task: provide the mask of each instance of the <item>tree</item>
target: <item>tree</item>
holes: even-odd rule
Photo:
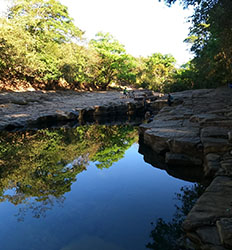
[[[57,0],[15,0],[15,3],[9,11],[8,18],[9,20],[13,20],[19,23],[24,27],[25,31],[27,31],[38,41],[44,42],[53,41],[60,44],[66,42],[71,42],[73,38],[80,38],[82,34],[82,31],[74,25],[73,20],[68,13],[67,7],[63,5]]]
[[[140,69],[138,70],[137,79],[137,84],[140,86],[161,92],[165,92],[166,86],[172,82],[173,74],[176,70],[174,65],[176,61],[175,62],[175,58],[171,55],[163,55],[160,53],[155,53],[150,56],[146,58],[141,58],[140,61]]]
[[[204,46],[196,48],[198,43],[195,42],[194,48],[192,49],[196,51],[196,58],[193,60],[198,70],[200,77],[205,79],[207,87],[213,87],[219,85],[224,85],[224,84],[232,81],[232,32],[231,34],[232,24],[231,18],[232,12],[232,2],[229,0],[220,0],[213,6],[207,11],[208,18],[205,23],[207,29],[198,33],[199,37],[203,32],[205,35],[205,39]]]
[[[180,1],[186,9],[190,5],[194,6],[194,12],[191,18],[193,24],[190,30],[189,36],[185,41],[192,43],[191,50],[195,53],[195,57],[192,62],[194,64],[196,71],[196,75],[198,79],[198,87],[213,87],[227,83],[232,81],[232,32],[231,34],[232,24],[231,18],[232,12],[232,2],[229,0],[182,0]],[[177,1],[176,0],[164,0],[169,6]]]
[[[105,34],[100,32],[101,33],[96,34],[96,39],[92,39],[90,42],[90,46],[96,51],[97,63],[92,67],[95,67],[95,72],[96,72],[94,81],[96,87],[101,87],[101,89],[105,89],[113,82],[124,82],[122,81],[129,82],[135,79],[135,77],[132,72],[133,65],[133,61],[132,57],[127,54],[123,45],[121,44],[108,33]]]
[[[198,82],[199,78],[197,78],[197,74],[195,66],[191,61],[189,61],[176,70],[176,71],[173,75],[173,80],[169,84],[165,85],[165,88],[166,92],[174,92],[186,90],[190,89],[199,88]]]
[[[137,131],[135,131],[133,127],[129,126],[99,126],[95,127],[95,133],[98,132],[98,138],[100,139],[99,148],[95,154],[91,159],[93,161],[97,162],[96,165],[99,168],[107,168],[111,167],[114,162],[116,162],[124,156],[126,150],[131,147],[131,145],[137,141]]]
[[[24,80],[33,83],[37,81],[42,85],[47,85],[57,83],[60,78],[66,78],[72,82],[77,81],[77,75],[72,76],[69,69],[71,68],[78,72],[81,64],[80,52],[81,48],[77,43],[81,38],[83,32],[74,25],[72,18],[69,17],[67,7],[63,5],[58,1],[54,0],[15,0],[13,6],[9,9],[7,17],[0,19],[0,24],[1,28],[0,33],[0,48],[1,52],[0,65],[0,73],[3,77],[8,76],[9,80],[15,79]],[[72,60],[70,67],[67,66],[68,58]],[[72,77],[75,79],[70,79]]]
[[[204,7],[206,3],[208,6],[212,6],[218,2],[220,0],[180,0],[178,1],[185,7],[183,8],[187,8],[187,7],[192,5],[193,6],[200,6]],[[177,1],[179,0],[165,0],[164,1],[165,3],[170,6],[176,2]],[[162,0],[158,0],[160,1]]]

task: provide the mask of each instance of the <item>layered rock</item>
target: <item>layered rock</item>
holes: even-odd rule
[[[106,119],[110,121],[121,119],[126,119],[130,117],[144,116],[145,111],[144,100],[155,100],[158,95],[150,91],[141,91],[134,91],[133,96],[126,98],[120,91],[94,92],[89,92],[59,91],[54,92],[54,91],[45,92],[39,91],[15,93],[17,92],[4,92],[0,93],[0,129],[6,129],[11,130],[16,129],[45,127],[52,126],[58,126],[64,124],[70,123],[71,126],[88,122],[100,122]]]
[[[186,91],[173,94],[174,100],[172,106],[164,106],[159,112],[152,122],[140,126],[140,133],[144,144],[149,146],[153,150],[154,154],[160,154],[164,156],[166,164],[173,169],[186,168],[184,169],[202,168],[204,177],[213,180],[188,215],[183,225],[188,237],[202,249],[232,249],[232,89],[220,88],[215,90],[204,90]],[[156,108],[158,105],[159,100],[156,100]],[[160,100],[161,104],[163,105],[164,101]]]
[[[151,122],[140,126],[140,133],[144,144],[150,147],[153,153],[146,154],[147,150],[144,151],[146,161],[154,164],[159,163],[159,167],[166,170],[171,175],[188,180],[195,181],[201,179],[202,175],[213,180],[191,211],[184,222],[183,227],[189,238],[203,249],[232,249],[232,144],[232,89],[223,89],[186,91],[173,94],[174,99],[173,105],[169,107],[164,97],[157,99],[158,95],[148,91],[136,91],[131,98],[126,98],[119,92],[78,93],[69,91],[63,92],[36,92],[14,93],[0,93],[0,129],[9,129],[46,127],[50,125],[57,125],[71,123],[77,124],[87,121],[100,121],[103,117],[111,120],[115,118],[143,116],[148,106],[150,111],[158,113]],[[160,161],[160,156],[164,156],[164,162]],[[194,178],[190,180],[193,173]]]

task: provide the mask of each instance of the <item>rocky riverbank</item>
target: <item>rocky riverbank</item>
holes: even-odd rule
[[[110,122],[128,118],[132,121],[139,116],[144,118],[145,112],[149,110],[156,114],[151,122],[140,126],[140,136],[143,144],[151,149],[145,149],[143,153],[146,161],[161,169],[165,169],[170,174],[176,177],[192,181],[202,181],[206,179],[210,182],[209,186],[194,206],[184,222],[183,227],[188,237],[203,249],[215,250],[232,249],[232,89],[223,88],[214,90],[204,90],[186,91],[173,94],[174,99],[172,105],[168,107],[166,98],[150,91],[136,91],[126,98],[121,92],[114,91],[108,92],[90,92],[80,93],[71,91],[45,92],[40,91],[16,93],[12,92],[0,92],[0,130],[13,130],[65,125],[74,126],[88,122],[99,122],[107,120]]]
[[[204,177],[210,181],[210,184],[204,193],[199,199],[192,209],[184,222],[183,227],[188,237],[202,249],[216,250],[232,249],[232,89],[222,88],[214,90],[204,90],[186,91],[173,94],[174,100],[172,106],[166,106],[163,100],[156,100],[156,107],[160,106],[161,109],[152,122],[140,126],[140,134],[144,144],[149,146],[156,154],[163,155],[165,159],[165,163],[173,168],[181,167],[187,169],[202,168]]]
[[[145,109],[143,101],[145,97],[148,100],[157,98],[158,94],[155,94],[150,91],[141,91],[133,91],[133,95],[125,97],[122,92],[117,91],[97,92],[52,91],[11,92],[0,92],[0,130],[11,130],[57,126],[65,124],[69,124],[73,126],[87,122],[101,122],[101,120],[108,119],[110,121],[133,117],[144,116]]]

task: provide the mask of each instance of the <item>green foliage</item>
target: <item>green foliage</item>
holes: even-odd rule
[[[227,83],[232,81],[232,32],[231,34],[232,24],[231,18],[232,12],[232,2],[229,0],[220,0],[212,6],[208,7],[208,11],[206,13],[208,17],[200,21],[208,25],[206,29],[198,32],[193,29],[193,31],[199,36],[206,35],[204,46],[197,50],[195,48],[197,44],[193,48],[196,52],[196,57],[194,60],[194,62],[201,78],[204,78],[207,87],[212,86],[223,85]],[[200,7],[198,10],[199,13],[203,13],[203,11]],[[198,24],[196,19],[194,27]]]
[[[185,41],[192,44],[191,50],[195,53],[195,57],[192,62],[195,69],[195,78],[197,81],[194,86],[198,88],[211,87],[215,87],[229,83],[232,81],[232,33],[231,31],[232,27],[232,22],[231,18],[232,12],[232,0],[180,0],[184,7],[194,6],[194,12],[192,16],[192,26],[190,29],[189,37]],[[176,0],[164,0],[169,6],[177,1]]]
[[[105,90],[113,83],[119,86],[124,85],[146,88],[161,92],[178,91],[195,88],[214,87],[232,82],[232,20],[232,2],[228,0],[179,0],[185,8],[192,5],[195,9],[192,18],[192,26],[186,42],[193,44],[191,50],[195,53],[195,57],[187,67],[175,69],[175,59],[170,55],[154,54],[145,58],[136,58],[126,53],[124,46],[108,33],[99,33],[88,44],[80,45],[83,32],[73,24],[73,20],[68,13],[67,7],[63,5],[57,0],[14,0],[12,6],[8,11],[7,16],[0,18],[0,84],[18,85],[19,82],[30,83],[36,88],[50,89],[57,88],[82,89],[96,89]],[[176,0],[164,0],[165,4],[172,5]]]
[[[0,18],[0,78],[4,84],[9,83],[17,86],[20,82],[32,84],[33,87],[47,89],[62,88],[95,90],[93,89],[106,90],[113,83],[119,86],[126,85],[133,85],[136,87],[141,87],[163,92],[167,91],[174,82],[174,77],[176,70],[174,66],[176,60],[170,55],[163,55],[159,53],[154,54],[146,58],[135,58],[126,53],[124,46],[108,33],[98,33],[95,38],[90,41],[88,45],[78,45],[82,35],[82,31],[74,25],[72,18],[70,18],[66,7],[56,0],[15,0],[6,17]],[[179,86],[179,82],[175,84]]]
[[[113,82],[117,83],[124,82],[128,83],[135,79],[135,77],[132,73],[133,59],[130,55],[126,54],[126,52],[123,45],[121,44],[108,33],[105,34],[100,32],[101,33],[96,34],[96,39],[92,39],[90,42],[90,45],[95,51],[96,60],[94,65],[92,67],[96,68],[93,81],[96,87],[100,87],[101,89],[105,89]]]
[[[40,87],[44,88],[44,84],[48,88],[55,84],[57,85],[60,79],[69,80],[71,83],[79,81],[79,74],[71,75],[70,71],[80,72],[83,65],[82,54],[80,53],[81,47],[77,45],[77,41],[80,40],[82,33],[74,24],[72,19],[68,16],[67,8],[58,1],[54,0],[16,0],[8,12],[8,16],[0,19],[0,49],[1,53],[0,64],[0,75],[2,79],[7,79],[12,82],[15,79],[23,80],[33,84],[38,83]]]
[[[137,71],[137,80],[136,84],[140,87],[146,88],[161,92],[164,92],[167,87],[167,85],[171,84],[173,80],[173,76],[176,71],[174,64],[176,62],[173,56],[169,55],[163,55],[159,53],[156,53],[146,58],[140,58],[140,60],[138,64],[139,65]]]
[[[71,136],[71,142],[69,145],[64,138],[65,131],[52,131],[44,130],[37,133],[29,132],[14,134],[1,133],[1,145],[0,149],[1,161],[1,169],[0,173],[1,179],[1,200],[7,199],[14,204],[19,204],[28,197],[32,196],[37,197],[37,201],[48,199],[49,195],[53,195],[54,197],[58,197],[69,191],[72,183],[76,179],[76,175],[84,169],[84,162],[80,162],[80,164],[67,169],[66,166],[70,159],[74,159],[76,152],[74,151],[75,147],[75,138]],[[16,192],[14,196],[4,195],[4,190],[15,188]]]
[[[192,89],[199,87],[197,86],[196,71],[193,64],[190,62],[187,63],[183,65],[178,69],[176,71],[173,75],[173,81],[166,85],[165,86],[165,92],[174,92]]]
[[[185,7],[183,8],[187,8],[189,6],[200,6],[204,7],[211,6],[218,2],[220,0],[179,0],[179,2]],[[174,4],[177,0],[164,0],[164,2],[170,6],[170,5]],[[162,0],[158,0],[160,1]]]
[[[66,42],[70,42],[72,38],[76,38],[81,37],[82,33],[73,23],[73,19],[69,17],[67,7],[63,5],[57,0],[16,0],[13,6],[10,10],[8,15],[8,19],[20,23],[24,28],[24,30],[29,32],[37,41],[42,43],[45,42],[53,41],[60,44]],[[41,48],[38,46],[38,50]]]

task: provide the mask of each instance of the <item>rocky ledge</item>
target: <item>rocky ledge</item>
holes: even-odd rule
[[[125,97],[120,91],[94,92],[55,91],[8,92],[0,92],[0,130],[13,130],[33,128],[40,128],[52,126],[57,126],[67,124],[73,126],[87,122],[101,122],[101,120],[107,119],[110,121],[131,117],[144,116],[145,109],[144,104],[144,97],[147,101],[156,99],[158,95],[150,91],[141,91],[137,90],[130,93],[132,95]]]
[[[206,190],[196,203],[188,215],[183,224],[183,228],[192,242],[202,249],[219,250],[228,249],[232,249],[232,89],[224,88],[210,90],[204,90],[186,91],[173,94],[174,99],[171,107],[164,103],[164,100],[156,100],[156,106],[162,108],[151,123],[140,125],[140,133],[144,144],[149,146],[155,153],[164,156],[166,164],[175,168],[182,166],[187,169],[197,168],[201,167],[205,178],[209,179],[210,183]]]
[[[168,165],[170,174],[178,177],[183,175],[185,180],[190,180],[194,168],[198,170],[192,181],[204,177],[211,181],[209,186],[192,209],[184,222],[183,227],[188,237],[202,249],[219,250],[232,249],[232,89],[222,88],[214,90],[204,90],[186,91],[173,94],[174,99],[172,105],[168,107],[165,97],[159,98],[158,94],[148,91],[136,91],[129,97],[125,98],[121,92],[114,91],[108,92],[95,92],[81,93],[69,91],[61,92],[45,92],[39,91],[18,93],[0,92],[0,129],[12,130],[54,126],[58,126],[62,124],[75,126],[84,122],[97,122],[106,117],[109,121],[131,117],[133,122],[134,117],[143,116],[148,109],[157,115],[151,122],[140,126],[140,133],[143,143],[151,149],[151,153],[146,149],[146,160],[151,163],[158,159],[159,167],[163,169]],[[165,163],[153,155],[164,156]]]

